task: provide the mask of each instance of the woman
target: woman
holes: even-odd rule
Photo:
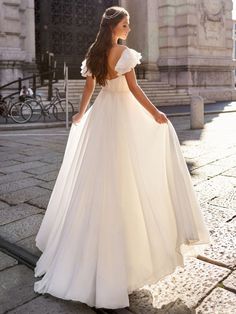
[[[184,255],[196,256],[210,240],[192,184],[175,130],[165,114],[158,110],[145,95],[137,83],[134,70],[135,65],[140,63],[141,54],[133,49],[117,43],[119,38],[126,39],[130,30],[128,13],[123,7],[110,7],[104,12],[96,39],[88,50],[81,72],[86,81],[79,112],[74,116],[62,164],[43,220],[36,238],[36,245],[43,253],[36,264],[35,277],[45,275],[41,280],[36,282],[34,288],[37,293],[48,293],[63,299],[80,301],[98,308],[121,308],[129,305],[129,293],[146,284],[154,283],[174,271],[177,266],[184,266]],[[93,105],[86,112],[96,82],[103,87]]]

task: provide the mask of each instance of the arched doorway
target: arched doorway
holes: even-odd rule
[[[35,18],[36,40],[36,57],[37,63],[39,63],[42,55],[47,51],[54,53],[55,58],[57,61],[57,67],[59,70],[59,78],[63,78],[63,65],[65,61],[68,64],[69,68],[69,79],[75,79],[80,78],[80,65],[89,46],[94,40],[99,27],[99,24],[102,14],[107,7],[114,5],[118,5],[119,0],[35,0]]]

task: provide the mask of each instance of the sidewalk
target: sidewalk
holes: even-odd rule
[[[40,278],[34,278],[32,268],[17,254],[13,257],[9,256],[11,250],[0,252],[0,313],[22,314],[29,313],[84,313],[141,313],[145,314],[152,313],[162,314],[166,313],[231,314],[236,313],[236,243],[235,239],[236,229],[236,112],[215,114],[205,114],[205,128],[200,130],[190,130],[189,115],[175,116],[168,116],[177,132],[181,144],[181,148],[191,174],[195,190],[201,205],[202,211],[214,242],[199,258],[186,258],[184,269],[179,268],[172,274],[154,285],[146,286],[130,295],[130,307],[127,309],[112,311],[92,309],[82,303],[62,300],[49,295],[40,295],[33,292],[33,283]],[[32,260],[37,260],[41,253],[35,246],[34,240],[40,225],[62,161],[68,134],[64,127],[11,131],[0,131],[0,237],[17,246],[20,253],[21,248],[31,253]]]
[[[9,119],[7,124],[0,118],[0,130],[4,131],[7,130],[15,130],[36,129],[60,127],[65,127],[65,122],[57,121],[51,115],[50,120],[47,116],[44,122],[42,118],[37,122],[30,122],[23,124],[18,124]],[[212,114],[216,113],[217,114],[225,112],[225,113],[232,112],[236,112],[236,102],[219,102],[211,104],[204,104],[204,113],[207,114],[211,113]],[[186,116],[190,116],[190,105],[177,105],[173,106],[157,106],[157,108],[165,113],[168,117]]]

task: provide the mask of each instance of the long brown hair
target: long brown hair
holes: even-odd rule
[[[97,81],[99,85],[106,86],[106,79],[108,71],[107,66],[108,53],[112,46],[112,30],[125,16],[129,17],[129,13],[122,7],[117,6],[113,6],[106,9],[102,17],[100,24],[99,30],[96,36],[95,40],[89,48],[86,54],[85,58],[88,60],[86,62],[87,68],[91,71],[93,79],[95,76]]]

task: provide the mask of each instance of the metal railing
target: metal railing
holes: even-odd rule
[[[53,70],[45,72],[38,74],[34,74],[30,76],[22,78],[20,77],[17,79],[4,85],[0,86],[0,95],[4,89],[9,89],[9,87],[13,87],[11,86],[15,84],[17,85],[16,89],[18,90],[14,92],[7,95],[8,96],[3,96],[3,99],[9,98],[19,94],[21,90],[23,85],[22,82],[32,80],[32,88],[35,98],[37,89],[43,86],[48,86],[48,100],[51,100],[52,96],[52,89],[53,83],[57,82],[56,75],[56,69],[53,69]],[[47,75],[48,75],[48,82],[45,83],[45,80],[42,78]],[[41,84],[37,85],[37,78],[40,77],[40,83]]]

